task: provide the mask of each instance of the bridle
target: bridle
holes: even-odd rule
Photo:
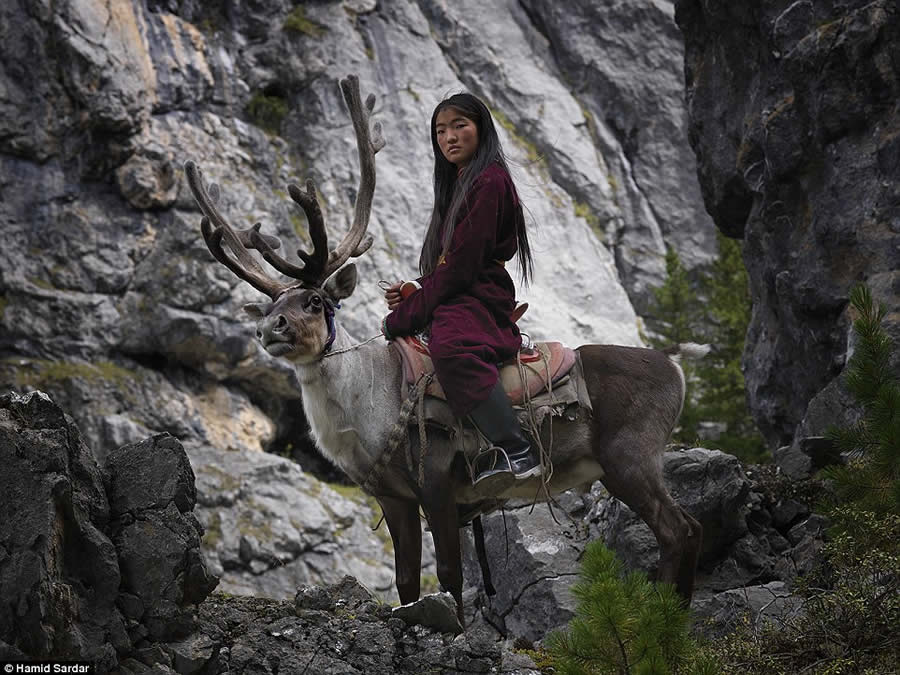
[[[332,304],[327,298],[324,305],[326,322],[329,331],[329,335],[320,357],[322,359],[353,351],[361,347],[374,341],[383,336],[383,332],[380,332],[376,335],[362,342],[337,350],[331,351],[336,335],[334,318],[336,310],[340,308],[340,302]]]

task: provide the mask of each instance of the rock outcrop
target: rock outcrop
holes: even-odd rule
[[[172,436],[160,436],[117,450],[103,475],[72,420],[44,393],[36,392],[23,396],[8,394],[0,397],[0,461],[4,465],[0,527],[0,588],[4,597],[0,613],[0,657],[90,661],[103,673],[114,669],[120,657],[150,641],[188,635],[193,609],[217,584],[202,562],[200,546],[201,527],[192,514],[195,497],[193,474],[183,448]]]
[[[220,674],[239,672],[339,673],[363,673],[367,675],[479,673],[503,672],[524,675],[536,675],[540,672],[530,658],[499,646],[487,631],[469,631],[460,635],[451,630],[443,632],[415,623],[408,623],[388,606],[380,603],[353,579],[349,576],[330,586],[299,589],[293,601],[279,601],[214,594],[199,609],[194,632],[180,641],[157,644],[122,661],[121,672],[126,675],[139,675],[163,672]]]
[[[824,541],[825,520],[811,512],[805,500],[791,495],[787,482],[770,468],[760,469],[760,474],[749,475],[736,458],[718,451],[696,448],[665,453],[664,472],[674,499],[704,525],[704,539],[693,606],[697,628],[714,636],[734,626],[744,611],[761,609],[764,596],[773,601],[766,609],[773,616],[795,611],[799,603],[789,593],[795,578],[809,572]],[[485,542],[489,553],[496,596],[486,596],[470,532],[466,536],[466,609],[470,623],[490,627],[498,636],[536,641],[542,639],[550,629],[562,628],[573,617],[577,603],[569,589],[579,573],[582,552],[589,541],[599,539],[616,552],[628,569],[640,569],[654,577],[658,550],[652,531],[631,510],[597,483],[584,496],[569,492],[560,495],[552,511],[546,505],[512,504],[503,512],[484,517]]]
[[[850,288],[864,281],[888,308],[886,326],[895,339],[900,337],[897,264],[900,247],[900,188],[896,179],[900,164],[900,8],[892,0],[817,0],[752,2],[677,0],[676,18],[685,38],[685,70],[691,142],[698,159],[698,173],[705,202],[718,227],[728,235],[743,238],[754,308],[743,359],[751,411],[770,445],[798,445],[803,438],[820,436],[829,424],[852,419],[838,378],[849,356],[847,303]]]
[[[135,643],[140,639],[160,640],[183,636],[189,629],[192,612],[184,610],[198,604],[218,585],[218,579],[206,567],[199,547],[204,529],[193,513],[197,498],[192,469],[182,445],[169,434],[161,434],[137,443],[120,447],[110,455],[104,467],[106,489],[110,504],[109,534],[117,553],[123,580],[117,602],[124,616],[136,625],[132,633]]]

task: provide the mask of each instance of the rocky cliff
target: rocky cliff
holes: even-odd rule
[[[757,423],[771,445],[801,444],[803,438],[820,436],[828,425],[852,416],[838,377],[853,348],[848,342],[848,293],[855,283],[865,282],[888,308],[886,327],[896,340],[900,335],[900,288],[897,271],[900,261],[900,74],[900,8],[892,0],[818,0],[745,2],[678,0],[676,18],[686,40],[685,69],[691,143],[698,157],[698,173],[705,202],[718,227],[731,236],[742,238],[753,298],[753,314],[743,359],[750,405]]]

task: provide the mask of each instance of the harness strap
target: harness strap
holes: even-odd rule
[[[433,372],[423,376],[415,385],[402,405],[398,419],[391,431],[382,454],[376,459],[366,480],[362,485],[362,489],[369,494],[374,495],[384,472],[398,447],[403,443],[409,448],[407,425],[411,414],[419,399],[419,392],[424,392],[434,377]],[[407,462],[411,461],[411,457],[407,457]]]

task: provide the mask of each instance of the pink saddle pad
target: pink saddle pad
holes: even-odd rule
[[[515,359],[500,366],[500,378],[513,405],[521,405],[525,399],[525,391],[530,396],[535,396],[547,388],[548,384],[558,381],[570,371],[575,362],[575,351],[558,342],[536,343],[534,350],[521,350],[519,360],[525,379],[524,384],[519,364]],[[410,385],[415,384],[423,375],[433,372],[433,365],[427,347],[414,337],[400,337],[392,342],[401,357],[405,381]],[[426,390],[426,394],[446,400],[446,395],[435,377]]]

